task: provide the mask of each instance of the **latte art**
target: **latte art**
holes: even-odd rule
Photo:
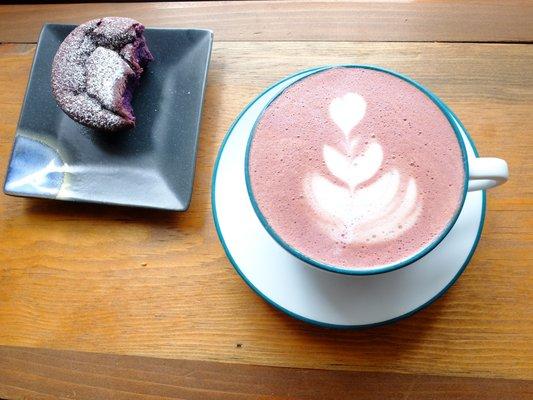
[[[305,178],[304,189],[311,206],[317,214],[320,227],[334,240],[343,243],[375,243],[394,239],[413,226],[419,217],[422,205],[418,200],[416,180],[408,176],[404,183],[400,173],[396,168],[381,174],[383,158],[383,150],[377,139],[362,145],[358,137],[352,138],[353,130],[366,114],[366,103],[363,97],[355,93],[349,92],[344,97],[334,99],[329,106],[329,115],[344,136],[344,144],[342,152],[326,144],[323,148],[323,156],[328,172],[342,182],[342,186],[335,183],[317,171]],[[364,184],[377,175],[381,175],[370,184]]]
[[[357,94],[349,92],[341,98],[336,98],[329,104],[329,114],[334,123],[339,127],[348,141],[352,130],[363,118],[366,112],[367,104],[363,97]]]
[[[288,249],[292,249],[319,263],[348,268],[376,267],[400,262],[420,253],[440,237],[459,208],[464,188],[465,174],[461,148],[452,126],[440,109],[425,93],[406,81],[386,72],[363,68],[331,68],[311,75],[292,84],[267,106],[256,125],[250,141],[247,169],[249,190],[257,212],[273,236]]]

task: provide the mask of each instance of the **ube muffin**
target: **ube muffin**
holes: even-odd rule
[[[144,26],[137,21],[129,18],[115,17],[106,17],[85,22],[73,30],[61,44],[54,58],[51,78],[52,92],[60,108],[75,121],[93,128],[106,131],[117,131],[133,127],[136,123],[131,104],[133,92],[138,83],[144,67],[153,59],[143,35]]]

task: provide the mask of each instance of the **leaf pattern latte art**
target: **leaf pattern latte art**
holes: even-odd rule
[[[325,176],[318,172],[309,173],[304,180],[304,188],[307,200],[318,217],[318,222],[321,227],[333,240],[343,243],[378,243],[394,239],[413,226],[417,221],[422,209],[422,205],[418,197],[416,180],[412,177],[403,178],[397,168],[381,172],[384,157],[383,148],[376,139],[361,145],[358,137],[352,138],[352,132],[365,116],[367,107],[366,101],[358,94],[350,92],[342,97],[336,98],[329,105],[329,115],[342,134],[345,145],[343,150],[324,144],[322,154],[329,176]],[[331,177],[335,178],[340,184],[333,181]]]

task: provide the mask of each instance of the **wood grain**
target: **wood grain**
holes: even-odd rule
[[[0,396],[12,398],[55,398],[84,400],[135,399],[228,399],[356,399],[360,400],[413,399],[423,400],[436,398],[474,400],[529,399],[533,394],[533,381],[473,378],[442,377],[425,375],[407,375],[391,373],[378,373],[280,368],[199,361],[155,359],[151,358],[0,346]]]
[[[531,111],[533,107],[533,47],[528,45],[409,43],[321,43],[215,42],[208,83],[192,204],[188,213],[176,213],[28,199],[0,196],[0,344],[172,358],[306,368],[522,379],[533,379],[532,245],[533,233],[533,151]],[[455,110],[472,133],[481,154],[506,158],[510,163],[511,181],[489,193],[487,222],[480,245],[466,273],[446,295],[429,308],[400,323],[363,331],[340,331],[317,328],[295,320],[271,308],[246,287],[225,257],[213,227],[209,199],[212,168],[219,144],[236,114],[267,85],[294,71],[316,64],[356,62],[382,65],[410,75],[433,90]],[[0,86],[0,158],[4,175],[34,49],[34,45],[1,45],[0,50]]]
[[[431,1],[404,1],[400,0],[384,1],[299,1],[282,2],[277,1],[219,2],[128,3],[23,5],[10,5],[0,6],[0,42],[35,42],[44,22],[79,23],[93,18],[110,15],[118,15],[136,18],[148,26],[169,27],[191,27],[214,29],[216,40],[231,41],[314,41],[429,41],[524,42],[533,41],[533,31],[530,24],[533,19],[533,2],[510,0],[504,2],[497,0],[484,0],[461,2],[451,0]]]

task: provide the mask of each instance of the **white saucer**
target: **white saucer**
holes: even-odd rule
[[[443,294],[459,277],[468,263],[480,239],[485,213],[485,192],[469,192],[458,220],[446,238],[431,252],[416,262],[398,270],[378,275],[355,276],[343,275],[318,269],[303,262],[286,251],[269,235],[260,222],[253,209],[246,189],[244,168],[246,144],[254,123],[266,104],[278,93],[294,81],[316,70],[312,69],[290,76],[270,87],[246,107],[230,128],[221,146],[214,168],[212,191],[212,205],[216,229],[227,256],[239,274],[252,289],[269,303],[295,318],[319,325],[333,327],[366,327],[395,321],[404,318],[429,305]],[[469,158],[475,157],[477,152],[468,134],[463,128],[462,132]]]

